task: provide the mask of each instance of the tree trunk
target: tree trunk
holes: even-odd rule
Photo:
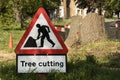
[[[16,21],[14,22],[19,22],[20,24],[21,20],[21,17],[20,12],[17,8],[17,7],[14,6],[13,9],[15,16]]]
[[[23,25],[23,21],[24,23],[23,18],[23,14],[22,9],[20,10],[18,10],[18,8],[14,6],[13,9],[15,16],[16,21],[14,22],[17,22],[21,24],[21,28],[22,30],[24,26]]]
[[[118,12],[117,16],[118,20],[120,16],[119,17],[120,13],[120,12]]]
[[[102,15],[102,10],[101,6],[98,10],[98,14],[101,15]]]
[[[67,18],[67,9],[66,0],[63,0],[63,4],[64,10],[64,18]]]
[[[23,10],[21,9],[20,13],[21,23],[20,21],[21,27],[21,29],[24,29],[24,19],[23,14]]]

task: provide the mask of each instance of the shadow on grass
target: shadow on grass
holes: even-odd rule
[[[79,60],[79,59],[75,61],[71,62],[72,61],[68,62],[68,66],[67,68],[68,70],[66,74],[62,73],[58,73],[54,72],[48,75],[48,80],[57,80],[55,79],[60,80],[119,80],[120,78],[120,70],[113,69],[109,68],[112,66],[109,66],[109,67],[98,63],[95,57],[96,56],[91,55],[87,56],[86,55],[86,60]],[[109,64],[111,63],[106,63]]]
[[[120,53],[116,52],[114,53],[108,53],[111,54],[107,56],[107,57],[109,61],[108,63],[104,64],[105,65],[108,67],[110,67],[114,69],[120,69]]]
[[[3,62],[1,63],[0,61],[0,80],[38,80],[37,75],[35,74],[30,73],[32,74],[28,73],[30,74],[20,74],[16,73],[16,65],[15,64],[17,63],[13,62]]]

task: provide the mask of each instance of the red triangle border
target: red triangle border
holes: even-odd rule
[[[15,53],[18,54],[67,54],[68,50],[66,46],[61,38],[59,34],[55,29],[54,27],[55,27],[52,23],[45,10],[43,9],[45,8],[39,8],[32,20],[24,34],[20,41],[15,49]],[[21,49],[21,47],[26,39],[28,35],[33,27],[38,18],[41,13],[42,13],[46,20],[50,26],[54,34],[58,40],[58,41],[61,45],[63,49]]]

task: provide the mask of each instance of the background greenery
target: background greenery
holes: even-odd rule
[[[26,74],[20,74],[16,73],[16,61],[14,60],[9,61],[9,60],[4,62],[0,62],[0,80],[38,80],[119,80],[120,78],[120,44],[119,40],[116,39],[112,40],[107,39],[107,40],[99,42],[87,44],[87,45],[80,46],[80,48],[76,47],[73,48],[68,52],[67,57],[67,73],[65,73],[55,72],[55,71],[48,74],[32,74],[34,73]],[[4,50],[9,54],[11,54],[11,52],[14,52],[14,49],[18,43],[20,39],[25,31],[20,29],[20,25],[18,24],[14,24],[13,26],[5,27],[1,27],[0,32],[0,50]],[[11,33],[13,37],[13,48],[11,49],[8,48],[9,37]],[[71,21],[69,20],[64,20],[66,21],[61,21],[61,23],[59,22],[61,24],[68,23]],[[112,21],[107,19],[106,18],[107,22],[108,22]],[[57,23],[56,19],[53,23],[54,23],[58,24]],[[8,28],[10,27],[14,27],[12,29]],[[113,29],[115,29],[114,27]]]
[[[68,52],[67,57],[67,73],[65,73],[55,72],[55,71],[48,74],[32,74],[34,73],[28,74],[20,74],[16,73],[16,62],[15,60],[0,62],[0,80],[120,80],[120,44],[119,39],[117,39],[115,38],[116,28],[109,26],[113,32],[108,35],[105,41],[87,44],[88,45],[79,46],[79,49],[77,46],[73,48]],[[60,0],[0,0],[0,50],[6,51],[7,54],[11,54],[13,53],[15,48],[19,41],[25,31],[26,28],[30,22],[35,13],[39,7],[44,7],[47,11],[54,11],[57,7],[57,10],[60,3]],[[105,16],[108,17],[112,17],[113,12],[118,12],[120,11],[119,7],[120,1],[118,0],[97,0],[99,2],[106,2],[101,6],[106,8],[106,12]],[[65,21],[57,19],[54,19],[53,22],[56,25],[61,25],[70,24],[70,19]],[[13,38],[13,47],[12,49],[8,48],[8,46],[10,34],[12,34]],[[109,22],[114,22],[117,20],[115,19],[106,19],[108,23]],[[87,5],[91,4],[95,0],[91,0],[89,4],[88,2]],[[85,0],[77,0],[79,1],[83,1],[83,4]],[[108,38],[113,38],[112,40]],[[3,58],[1,57],[0,57],[1,60]],[[93,6],[91,7],[95,7],[97,6]],[[110,29],[106,30],[109,31],[109,30]],[[96,3],[99,4],[101,3]],[[43,75],[45,76],[40,76]]]

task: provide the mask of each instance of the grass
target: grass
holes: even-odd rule
[[[0,46],[0,50],[3,50],[9,52],[13,52],[14,49],[18,43],[20,39],[24,32],[24,30],[0,30],[0,37],[1,35],[0,39],[0,43],[1,41]],[[8,47],[9,43],[9,38],[11,34],[12,36],[13,44],[13,48],[12,49]]]
[[[104,41],[106,42],[101,42],[93,43],[86,45],[83,46],[79,49],[77,49],[75,48],[70,51],[69,52],[67,55],[67,73],[54,72],[47,74],[45,74],[45,79],[42,79],[43,80],[77,80],[119,80],[120,78],[120,56],[119,49],[115,49],[117,50],[115,51],[112,49],[107,50],[108,48],[115,47],[117,48],[120,47],[120,42],[108,41]],[[20,74],[16,73],[16,62],[15,61],[11,61],[7,62],[0,62],[0,79],[3,80],[7,80],[9,77],[9,80],[41,80],[41,78],[42,77],[38,75],[40,74]]]
[[[37,79],[36,74],[20,74],[16,73],[16,65],[15,61],[11,61],[13,62],[4,62],[6,63],[2,62],[0,64],[0,80],[36,80]]]
[[[120,19],[116,18],[105,18],[105,22],[114,22]]]
[[[78,48],[75,48],[71,49],[67,55],[67,73],[53,72],[43,75],[45,76],[45,78],[39,74],[20,74],[16,73],[16,62],[15,60],[3,62],[0,62],[0,80],[120,80],[120,41],[118,40],[106,40],[100,42],[92,43],[85,45],[81,46],[78,50]],[[9,52],[14,52],[14,49],[18,43],[20,39],[25,31],[26,30],[22,30],[18,29],[19,25],[14,25],[14,29],[13,26],[9,28],[10,27],[1,27],[0,32],[0,50],[3,50]],[[8,48],[9,38],[10,34],[12,34],[13,38],[13,48],[11,49]],[[55,23],[61,25],[68,23],[66,22],[60,22],[60,24],[57,20]],[[1,60],[3,58],[1,57],[0,57]],[[43,78],[45,79],[42,79]]]
[[[3,80],[9,80],[7,79],[12,80],[119,80],[120,78],[120,69],[118,69],[119,67],[116,68],[112,66],[105,65],[104,63],[100,63],[98,62],[96,57],[93,55],[85,55],[87,56],[83,59],[80,59],[81,54],[68,54],[68,57],[69,59],[71,55],[71,61],[70,59],[67,63],[67,73],[53,72],[52,72],[48,74],[43,74],[45,75],[45,79],[42,79],[42,77],[38,75],[41,75],[39,74],[20,74],[16,73],[16,65],[15,61],[9,62],[0,62],[0,79]],[[111,63],[107,63],[105,64],[109,64]]]

